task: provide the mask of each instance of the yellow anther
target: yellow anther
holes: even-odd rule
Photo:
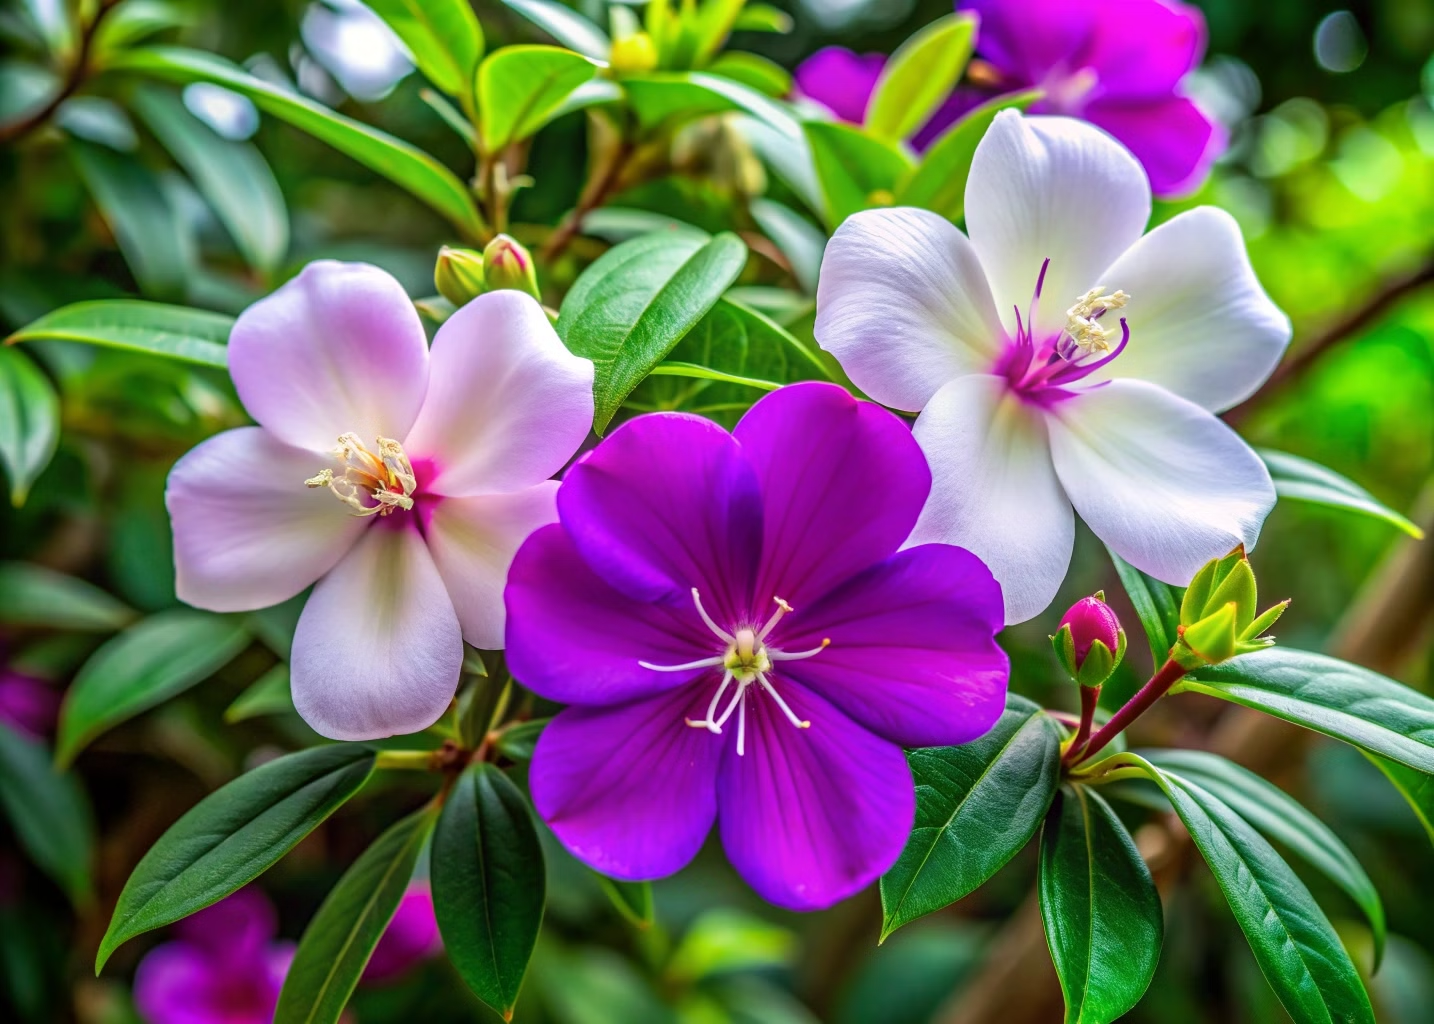
[[[305,481],[306,487],[326,487],[341,501],[353,509],[353,514],[360,516],[385,516],[399,510],[411,510],[414,505],[412,495],[417,487],[411,464],[398,441],[381,437],[376,439],[377,454],[369,450],[354,433],[345,433],[338,438],[339,444],[330,452],[333,458],[343,464],[341,476],[327,468]]]

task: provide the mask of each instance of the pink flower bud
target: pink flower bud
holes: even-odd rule
[[[1060,626],[1070,626],[1075,658],[1075,666],[1078,671],[1083,665],[1094,641],[1101,641],[1112,654],[1120,647],[1121,626],[1115,612],[1098,596],[1084,597],[1071,606],[1060,621]]]

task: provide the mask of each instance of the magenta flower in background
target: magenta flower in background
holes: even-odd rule
[[[567,352],[535,299],[515,291],[488,292],[458,310],[440,327],[430,352],[417,312],[397,281],[373,266],[321,261],[245,311],[231,330],[230,370],[240,398],[259,426],[221,432],[183,457],[171,472],[165,499],[173,522],[178,597],[190,604],[215,611],[251,610],[282,602],[316,583],[297,625],[291,658],[293,700],[301,715],[321,734],[338,739],[367,739],[422,730],[443,714],[456,689],[465,640],[478,648],[498,648],[503,638],[502,589],[513,553],[533,528],[556,519],[553,476],[577,450],[591,425],[593,365]]]
[[[381,984],[398,979],[424,960],[433,956],[443,948],[434,911],[431,889],[426,883],[414,883],[409,886],[373,952],[363,974],[363,982]]]
[[[929,491],[930,472],[908,428],[894,415],[827,383],[786,386],[755,404],[731,434],[708,420],[672,412],[642,416],[622,426],[568,472],[557,497],[560,522],[540,529],[517,552],[507,589],[507,660],[517,680],[546,698],[569,704],[543,732],[530,769],[534,805],[571,853],[606,875],[631,880],[664,877],[692,860],[716,820],[726,852],[740,874],[768,901],[798,910],[825,907],[868,885],[897,859],[914,821],[914,788],[901,747],[963,743],[985,733],[1003,711],[1009,663],[994,638],[1002,623],[1000,588],[970,552],[942,543],[903,548]]]
[[[140,963],[135,976],[134,999],[139,1016],[147,1024],[270,1024],[295,947],[292,942],[276,940],[277,922],[273,907],[257,888],[249,886],[174,925],[175,939],[151,950]]]
[[[886,56],[880,53],[858,54],[843,47],[829,46],[819,50],[802,62],[795,71],[794,82],[799,93],[829,109],[840,120],[855,124],[863,123],[867,105],[886,62]]]
[[[54,729],[62,696],[59,690],[42,680],[9,668],[0,668],[0,721],[22,735],[38,740],[46,738]]]

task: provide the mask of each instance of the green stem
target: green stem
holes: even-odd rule
[[[381,769],[412,770],[425,771],[434,769],[434,751],[408,750],[380,750],[376,756],[375,767]]]

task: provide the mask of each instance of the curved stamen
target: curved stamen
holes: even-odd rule
[[[775,626],[784,615],[793,611],[793,607],[780,597],[773,597],[778,606],[777,609],[758,633],[757,638],[759,642],[765,640]]]
[[[701,720],[684,719],[688,726],[706,728],[714,734],[721,734],[720,722],[714,722],[713,717],[718,702],[733,678],[733,674],[730,670],[724,673],[722,680],[709,705],[705,719]]]
[[[1128,343],[1130,336],[1130,332],[1126,319],[1122,317],[1120,321],[1122,332],[1122,338],[1115,348],[1102,358],[1092,363],[1082,365],[1078,364],[1070,365],[1048,378],[1048,382],[1052,384],[1066,383],[1085,377],[1109,363],[1119,356]]]
[[[758,682],[774,700],[790,722],[799,729],[805,729],[811,726],[811,721],[799,719],[788,705],[777,692],[764,673],[758,672],[757,677]]]
[[[737,750],[738,756],[744,756],[745,732],[745,698],[746,686],[744,685],[739,692],[738,703],[738,727]]]
[[[719,627],[706,611],[701,601],[698,589],[694,587],[691,591],[697,611],[710,630],[728,643],[735,643],[737,639],[734,635]]]
[[[718,655],[677,665],[659,665],[640,660],[638,664],[645,669],[661,672],[678,672],[701,668],[712,667],[722,664],[725,656]]]
[[[778,650],[768,650],[768,657],[769,661],[787,661],[800,660],[812,657],[818,654],[831,644],[830,638],[824,638],[818,646],[807,651],[799,652],[786,652]]]

